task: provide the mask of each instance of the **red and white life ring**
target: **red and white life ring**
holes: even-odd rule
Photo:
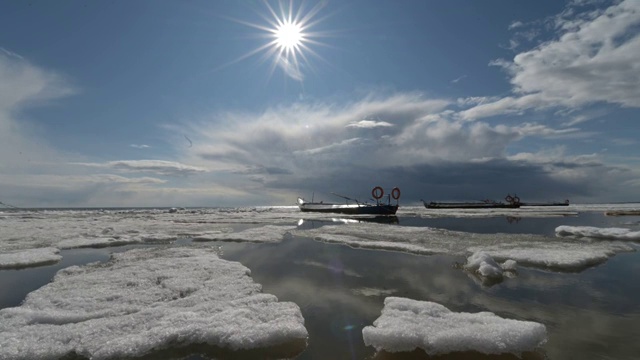
[[[377,200],[382,198],[384,195],[384,191],[381,186],[377,186],[373,188],[371,193],[373,197]]]
[[[394,187],[392,190],[391,195],[393,198],[393,199],[398,200],[400,198],[401,194],[401,192],[399,188],[398,187]]]

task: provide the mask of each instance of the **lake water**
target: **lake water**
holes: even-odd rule
[[[380,315],[385,297],[390,296],[437,302],[456,312],[492,312],[504,318],[539,322],[547,327],[548,340],[535,356],[552,359],[640,359],[640,279],[640,255],[637,251],[618,253],[601,263],[578,270],[555,270],[536,267],[518,266],[516,275],[497,282],[487,281],[455,265],[465,263],[467,257],[456,254],[419,255],[400,251],[377,250],[325,242],[296,233],[278,242],[258,243],[239,241],[210,241],[208,245],[219,248],[220,258],[239,262],[250,269],[253,280],[262,285],[262,291],[277,296],[280,301],[291,301],[300,307],[309,336],[307,346],[295,359],[393,359],[427,358],[424,354],[412,353],[394,357],[390,354],[378,353],[363,343],[362,329],[372,324]],[[464,214],[449,216],[425,216],[420,208],[401,209],[397,217],[383,218],[386,232],[393,233],[395,227],[428,227],[482,234],[537,234],[554,237],[556,228],[561,225],[640,230],[640,216],[613,217],[604,215],[602,211],[577,211],[566,216],[546,217],[515,213],[503,216],[493,214],[487,217]],[[62,260],[54,265],[0,270],[0,308],[19,306],[28,293],[49,283],[57,271],[68,266],[107,261],[111,253],[138,247],[161,246],[194,246],[189,236],[162,243],[61,250]],[[304,218],[293,208],[270,213],[257,221],[254,217],[229,215],[229,224],[221,216],[212,221],[216,226],[225,225],[236,231],[268,224],[291,225],[301,230],[318,229],[328,225],[348,226],[353,219],[318,217]],[[200,359],[206,357],[166,351],[153,357]],[[77,221],[94,221],[93,215],[82,215]],[[231,353],[221,357],[235,358],[241,355]],[[260,358],[260,355],[245,355],[244,358]],[[479,358],[475,355],[449,358]],[[637,248],[637,242],[627,241],[632,247]],[[482,357],[494,360],[502,357]]]

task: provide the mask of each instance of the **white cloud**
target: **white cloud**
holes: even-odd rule
[[[500,60],[492,61],[491,65],[501,66],[509,73],[514,94],[489,104],[482,104],[463,112],[462,117],[469,120],[504,114],[517,114],[528,109],[542,109],[554,107],[576,108],[593,103],[607,103],[627,107],[640,107],[640,36],[640,2],[635,0],[626,0],[599,11],[580,13],[573,11],[566,11],[556,18],[557,37],[530,50],[516,55],[512,61]]]
[[[451,83],[455,83],[454,84],[459,82],[467,77],[467,75],[463,75],[455,79],[451,80]]]
[[[183,176],[207,172],[207,169],[200,167],[183,164],[178,162],[159,160],[122,160],[118,161],[111,161],[103,163],[78,163],[75,165],[80,165],[98,167],[105,167],[130,172],[149,172],[167,176]]]
[[[0,51],[1,51],[5,54],[12,57],[22,60],[24,60],[24,58],[20,55],[11,51],[8,50],[2,47],[0,47]]]
[[[0,54],[0,168],[3,174],[29,172],[39,163],[48,163],[67,155],[63,154],[50,146],[40,135],[41,130],[33,123],[19,119],[20,111],[27,106],[31,106],[67,96],[75,92],[74,88],[68,83],[62,75],[36,67],[21,57],[15,55],[4,49]]]
[[[112,174],[71,175],[60,175],[47,174],[43,175],[30,175],[28,186],[36,188],[39,187],[47,187],[65,189],[75,189],[75,188],[88,185],[103,184],[113,185],[118,184],[140,184],[145,185],[162,184],[168,182],[165,180],[148,177],[129,178]],[[4,186],[21,186],[25,185],[23,177],[18,175],[0,175],[0,183]]]
[[[509,25],[508,29],[510,30],[522,27],[523,25],[524,27],[524,23],[520,21],[514,21]]]
[[[360,120],[362,121],[352,122],[345,126],[348,127],[361,128],[365,128],[386,127],[390,127],[394,125],[393,124],[386,122],[382,121],[364,120]]]
[[[504,158],[510,145],[526,137],[539,137],[546,138],[574,136],[580,132],[576,128],[557,129],[531,122],[509,125],[491,125],[480,122],[457,121],[458,114],[445,108],[453,103],[440,100],[429,100],[413,94],[396,94],[388,97],[372,96],[345,106],[321,104],[296,104],[269,110],[262,114],[217,114],[213,116],[217,125],[190,124],[190,132],[201,135],[186,161],[195,164],[199,163],[216,170],[249,175],[263,183],[301,176],[311,171],[315,174],[325,174],[352,166],[370,169],[378,169],[396,166],[410,166],[448,162],[470,162],[479,160]],[[360,120],[363,114],[373,114],[388,121]],[[483,102],[487,98],[471,98],[457,101],[458,104]],[[280,169],[277,173],[247,171],[247,169],[268,169]]]
[[[144,144],[131,144],[130,147],[141,149],[143,149],[150,148],[151,146]]]

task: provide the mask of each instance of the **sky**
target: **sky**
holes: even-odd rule
[[[501,199],[516,192],[522,201],[560,201],[568,198],[575,203],[640,201],[640,1],[572,0],[568,1],[454,0],[219,1],[141,1],[32,0],[0,2],[0,202],[18,207],[243,206],[294,205],[297,197],[340,201],[332,192],[363,200],[371,199],[371,188],[381,185],[388,195],[393,187],[401,188],[401,206],[427,201]]]

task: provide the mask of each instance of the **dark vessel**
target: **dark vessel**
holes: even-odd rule
[[[306,212],[338,213],[352,215],[395,215],[399,206],[397,202],[400,196],[400,191],[397,187],[392,190],[390,197],[396,200],[396,204],[392,206],[390,198],[387,205],[378,201],[384,196],[384,190],[378,186],[372,190],[372,195],[376,200],[375,204],[363,202],[340,195],[334,193],[334,195],[344,198],[347,202],[343,204],[320,202],[308,202],[302,198],[298,198],[298,205],[301,211]]]
[[[422,201],[425,207],[429,209],[475,209],[498,208],[518,208],[522,205],[519,203],[505,203],[489,201],[479,202],[430,202],[428,203],[423,200]]]
[[[474,202],[428,202],[421,200],[426,208],[431,209],[475,209],[498,208],[518,208],[522,205],[517,195],[512,196],[508,194],[505,198],[506,202],[498,202],[491,200],[485,200]]]
[[[521,206],[567,206],[569,205],[569,201],[568,199],[563,202],[555,202],[535,203],[521,203]]]

